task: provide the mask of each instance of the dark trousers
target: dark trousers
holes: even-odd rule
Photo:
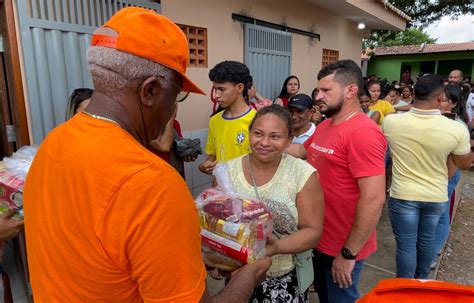
[[[358,285],[363,264],[363,260],[357,261],[352,274],[352,280],[353,284],[347,288],[340,288],[337,284],[333,282],[332,274],[331,270],[334,257],[325,254],[317,250],[313,250],[314,285],[316,291],[318,295],[320,303],[354,303],[359,297]]]

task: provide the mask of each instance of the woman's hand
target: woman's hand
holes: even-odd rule
[[[279,245],[278,247],[279,240],[277,239],[272,235],[271,234],[268,238],[267,236],[265,250],[267,258],[268,257],[270,257],[274,255],[279,254]]]

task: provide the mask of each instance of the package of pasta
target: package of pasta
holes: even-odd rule
[[[265,256],[266,239],[272,233],[272,216],[265,203],[254,198],[249,198],[234,192],[227,175],[227,167],[224,163],[215,168],[214,174],[220,186],[205,190],[197,197],[196,202],[198,209],[201,228],[201,236],[203,257],[207,264],[225,270],[232,271],[247,263],[251,263]]]

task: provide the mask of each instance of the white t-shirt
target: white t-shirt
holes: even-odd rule
[[[470,93],[467,100],[466,106],[466,110],[469,117],[469,121],[472,121],[474,112],[473,106],[474,108],[474,93]]]
[[[311,126],[310,126],[309,130],[302,134],[298,136],[294,136],[293,140],[292,141],[293,144],[303,144],[308,138],[312,136],[315,131],[316,127],[314,124],[310,122]]]

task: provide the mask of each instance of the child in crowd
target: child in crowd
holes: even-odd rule
[[[370,103],[370,98],[369,94],[366,90],[362,90],[362,94],[359,98],[361,108],[363,112],[377,124],[378,124],[379,121],[381,117],[380,112],[379,112],[375,110],[369,109]]]
[[[402,93],[400,99],[400,100],[405,102],[409,104],[411,104],[413,101],[412,94],[412,90],[410,86],[406,85],[405,86],[400,88],[402,88]]]

